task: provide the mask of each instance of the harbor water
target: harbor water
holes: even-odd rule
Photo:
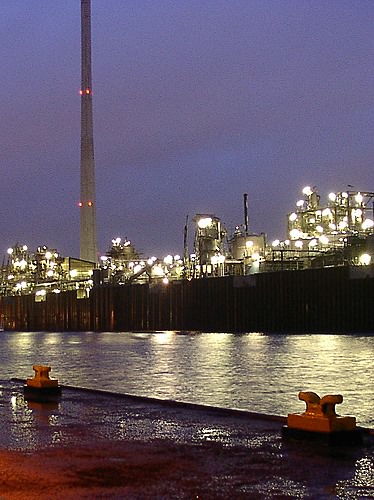
[[[304,411],[306,404],[298,400],[298,392],[310,390],[322,396],[328,394],[343,394],[343,404],[337,406],[337,414],[356,416],[358,425],[374,428],[372,397],[374,374],[374,335],[286,334],[266,334],[258,333],[236,334],[163,331],[146,333],[140,332],[76,332],[63,333],[45,332],[0,332],[0,379],[33,377],[32,365],[37,364],[52,366],[51,378],[57,378],[61,384],[166,399],[280,415]]]

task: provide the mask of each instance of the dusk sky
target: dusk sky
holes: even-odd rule
[[[316,186],[323,201],[330,191],[343,191],[351,184],[358,190],[374,191],[374,0],[92,0],[92,48],[98,247],[105,254],[113,237],[128,237],[145,256],[183,253],[183,229],[187,214],[191,221],[196,213],[216,214],[231,234],[243,221],[243,193],[248,193],[250,232],[266,232],[269,240],[286,238],[286,214],[293,210],[304,185]],[[43,243],[67,256],[79,257],[80,97],[80,0],[1,0],[1,105],[0,164],[1,180],[0,255],[17,242],[34,250]]]

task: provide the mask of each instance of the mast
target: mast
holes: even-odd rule
[[[249,224],[248,219],[248,194],[246,193],[245,192],[243,196],[244,212],[244,223],[245,235],[248,235]]]
[[[91,0],[81,0],[81,88],[80,92],[81,98],[81,159],[80,182],[80,258],[89,261],[96,263],[97,259],[96,224],[95,187],[94,145],[93,134],[92,84],[91,53]]]

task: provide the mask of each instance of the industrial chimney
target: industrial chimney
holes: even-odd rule
[[[81,160],[80,183],[80,259],[96,263],[97,259],[96,224],[95,187],[95,177],[94,154],[93,131],[92,90],[91,49],[91,0],[81,0],[81,88],[80,92],[81,98]]]

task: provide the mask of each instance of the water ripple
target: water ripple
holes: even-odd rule
[[[185,332],[121,333],[105,332],[101,333],[85,332],[80,333],[14,332],[2,332],[0,339],[0,379],[8,379],[14,377],[25,378],[33,375],[32,364],[52,365],[51,376],[65,384],[161,398],[170,399],[284,415],[290,412],[304,411],[304,404],[296,398],[299,391],[312,390],[322,396],[326,394],[343,394],[343,404],[337,407],[338,414],[355,415],[360,425],[374,427],[371,402],[374,374],[373,364],[374,352],[374,335],[298,335],[269,335],[258,333],[239,334]]]

